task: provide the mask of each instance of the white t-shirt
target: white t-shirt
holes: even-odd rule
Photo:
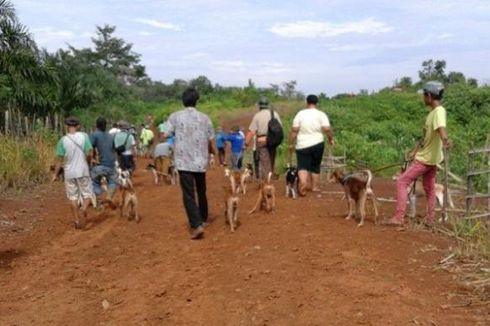
[[[299,128],[297,139],[296,149],[302,149],[310,147],[318,144],[324,142],[323,132],[322,128],[326,127],[330,127],[329,119],[325,113],[315,108],[309,108],[301,110],[297,113],[293,121],[293,128]]]
[[[56,156],[64,158],[64,175],[65,179],[71,179],[90,176],[88,164],[86,158],[86,156],[92,148],[88,135],[82,132],[77,132],[72,134],[68,134],[62,137],[59,141],[56,148]]]

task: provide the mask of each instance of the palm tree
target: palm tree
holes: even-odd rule
[[[53,90],[55,90],[55,81],[51,72],[42,64],[40,53],[32,37],[29,33],[27,28],[19,22],[13,4],[7,0],[0,0],[0,87],[2,91],[0,94],[0,103],[10,108],[18,109],[27,114],[37,113],[39,115],[44,115],[54,108],[54,101]]]

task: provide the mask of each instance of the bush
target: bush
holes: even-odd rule
[[[22,139],[18,139],[7,135],[0,135],[0,189],[14,188],[17,189],[31,186],[36,183],[43,183],[49,179],[49,167],[54,161],[54,151],[55,139],[53,135],[43,131],[38,131],[31,137]]]

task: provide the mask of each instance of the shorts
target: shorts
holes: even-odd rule
[[[298,170],[305,170],[312,173],[320,174],[320,169],[323,156],[324,148],[324,142],[302,149],[297,149],[296,153],[298,165]]]
[[[156,158],[155,157],[154,163],[156,170],[159,174],[166,176],[168,175],[170,166],[170,158],[166,156],[160,156]]]
[[[67,198],[71,201],[77,201],[81,198],[82,199],[91,199],[93,196],[93,192],[91,178],[87,176],[87,177],[74,178],[70,179],[65,179],[65,187]]]

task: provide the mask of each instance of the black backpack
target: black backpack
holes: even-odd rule
[[[114,146],[115,150],[118,155],[122,155],[126,150],[127,141],[128,141],[130,134],[131,133],[127,132],[127,135],[125,140],[124,143],[116,147],[117,146]],[[115,140],[114,141],[115,143]]]
[[[270,149],[274,149],[278,147],[282,142],[284,138],[284,134],[282,126],[279,121],[274,115],[274,110],[270,109],[271,114],[271,118],[268,123],[267,140],[267,145]]]

